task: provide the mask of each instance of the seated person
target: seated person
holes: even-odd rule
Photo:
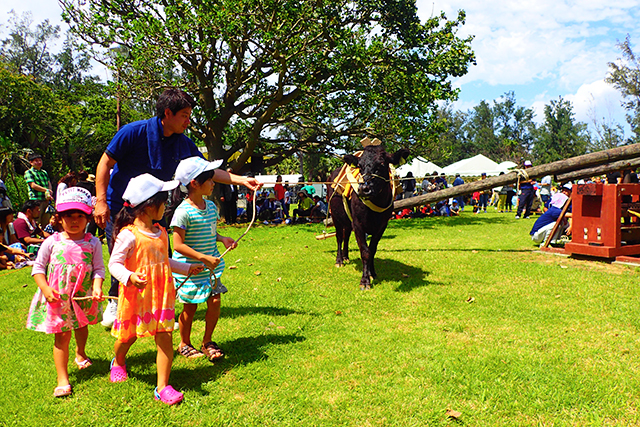
[[[572,183],[567,183],[562,186],[561,191],[553,195],[549,204],[549,209],[536,220],[530,232],[533,242],[537,244],[543,244],[551,233],[557,221],[561,214],[563,206],[567,201],[571,193]],[[556,243],[563,233],[571,234],[571,225],[568,219],[572,216],[568,212],[558,228],[550,243]]]
[[[2,180],[0,180],[0,207],[13,209],[11,200],[9,198],[7,194],[7,190],[6,186]]]
[[[260,220],[269,221],[281,218],[281,210],[280,203],[276,199],[274,193],[269,193],[268,197],[262,203],[258,211],[258,217]]]
[[[53,234],[57,232],[62,232],[63,230],[59,215],[52,215],[50,219],[48,224],[44,227],[44,231],[50,234]]]
[[[16,268],[14,263],[28,261],[29,257],[24,251],[24,249],[18,241],[13,228],[13,210],[5,207],[0,207],[0,269],[7,269]]]
[[[454,199],[450,208],[450,215],[453,216],[459,216],[460,214],[460,206],[458,205],[458,201]]]
[[[50,234],[41,230],[36,221],[40,214],[40,202],[36,200],[28,200],[23,206],[21,210],[18,214],[18,218],[14,222],[14,227],[18,240],[29,249],[29,245],[36,251],[39,246]]]
[[[421,208],[420,211],[422,214],[428,217],[434,216],[436,214],[431,206],[431,204],[427,204]]]
[[[303,217],[309,217],[311,213],[313,203],[311,198],[309,198],[306,192],[301,189],[298,193],[298,208],[293,210],[293,220],[296,220],[298,216]]]
[[[327,212],[327,204],[321,200],[320,196],[314,195],[313,197],[314,205],[311,210],[310,216],[313,218],[319,218],[323,219],[326,218]]]

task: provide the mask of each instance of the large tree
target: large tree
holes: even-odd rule
[[[419,21],[414,0],[211,0],[160,0],[145,2],[122,0],[101,1],[61,0],[65,18],[80,37],[97,47],[124,46],[129,54],[118,56],[115,66],[133,97],[152,98],[164,87],[177,85],[196,95],[200,105],[192,123],[195,138],[203,140],[213,158],[235,158],[234,167],[238,170],[255,152],[264,155],[266,166],[276,163],[289,153],[319,144],[328,151],[339,148],[352,150],[355,141],[366,135],[384,138],[388,144],[416,147],[417,152],[426,152],[436,139],[432,131],[437,100],[453,100],[458,96],[449,78],[464,75],[474,58],[470,45],[471,37],[462,39],[455,34],[466,18],[462,10],[456,19],[448,20],[444,14],[435,15],[424,23]],[[279,137],[281,128],[288,125],[309,130],[301,133],[309,137],[301,140]]]
[[[622,95],[624,100],[622,104],[627,111],[627,119],[634,134],[633,142],[640,142],[640,60],[633,51],[629,34],[623,42],[617,44],[622,53],[622,57],[615,63],[609,63],[609,73],[605,81],[613,85]]]
[[[585,154],[590,142],[590,137],[587,131],[587,124],[580,122],[576,122],[574,116],[572,103],[560,97],[558,100],[551,100],[549,104],[545,105],[544,112],[545,120],[543,124],[538,128],[533,153],[538,163],[543,164]]]

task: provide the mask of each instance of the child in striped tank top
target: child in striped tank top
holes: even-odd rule
[[[236,248],[236,242],[231,238],[220,235],[217,231],[217,222],[220,216],[216,204],[204,198],[211,195],[215,184],[213,180],[216,168],[220,165],[221,161],[209,162],[199,157],[191,157],[181,161],[176,170],[176,178],[187,188],[188,194],[176,209],[170,224],[174,233],[174,248],[173,259],[188,263],[204,263],[209,270],[189,277],[174,272],[175,281],[180,284],[177,299],[185,305],[179,319],[181,341],[178,348],[179,353],[187,358],[195,358],[206,356],[212,362],[225,356],[223,350],[211,339],[220,315],[221,294],[228,291],[221,281],[221,277],[225,264],[218,250],[217,242],[222,242],[226,248]],[[205,317],[205,329],[202,344],[199,351],[191,344],[191,331],[197,305],[204,302],[208,305]],[[173,194],[174,204],[179,203],[182,196],[178,187]]]

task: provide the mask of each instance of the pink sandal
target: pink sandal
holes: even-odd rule
[[[115,358],[111,361],[110,370],[110,382],[115,383],[124,382],[128,377],[126,369],[126,365],[124,366],[114,366]]]
[[[164,387],[161,392],[158,392],[157,386],[154,392],[155,400],[159,400],[168,405],[173,405],[178,403],[182,401],[184,396],[183,393],[176,391],[172,386],[168,385],[169,386]]]
[[[79,370],[82,370],[90,367],[94,363],[88,358],[84,359],[86,360],[80,361],[79,361],[77,357],[74,360]]]
[[[64,386],[59,386],[54,389],[53,397],[59,398],[69,396],[72,394],[72,386],[70,385],[66,385]]]

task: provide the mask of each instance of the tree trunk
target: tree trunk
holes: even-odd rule
[[[556,181],[563,182],[581,179],[600,175],[615,171],[619,171],[627,169],[634,169],[640,166],[640,158],[634,158],[636,159],[623,160],[594,167],[556,175]]]
[[[575,157],[529,168],[522,171],[527,174],[520,179],[528,177],[533,179],[548,175],[555,175],[603,164],[619,160],[640,157],[640,143]],[[399,200],[394,203],[394,210],[398,210],[415,207],[466,194],[514,183],[518,181],[518,172],[513,171],[506,174],[453,187],[407,199]]]

